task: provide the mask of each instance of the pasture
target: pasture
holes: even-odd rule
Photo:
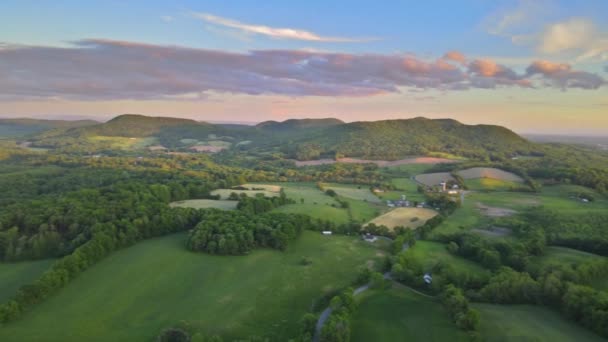
[[[44,273],[48,269],[49,269],[55,260],[53,259],[45,259],[47,260],[29,261],[25,261],[13,263],[0,263],[0,303],[3,303],[14,295],[21,286],[31,283]]]
[[[424,224],[429,219],[437,215],[437,212],[433,210],[424,208],[396,208],[370,221],[368,224],[372,223],[376,225],[383,225],[391,229],[401,226],[412,229],[416,228]]]
[[[337,204],[335,207],[323,204],[301,203],[289,204],[281,206],[272,210],[272,212],[295,214],[301,214],[308,215],[313,218],[329,221],[338,224],[349,223],[349,214],[347,210],[339,207]]]
[[[422,261],[425,271],[430,271],[436,265],[440,263],[442,264],[451,266],[455,271],[470,274],[477,274],[481,275],[490,273],[480,265],[474,262],[458,256],[453,255],[448,252],[445,244],[436,242],[418,240],[416,245],[408,250],[408,253],[412,253],[418,260]]]
[[[476,178],[464,181],[468,190],[479,191],[515,191],[528,190],[529,188],[523,184],[518,182],[509,181],[491,178]]]
[[[467,334],[456,327],[451,320],[439,301],[417,294],[402,286],[394,284],[392,289],[384,291],[366,291],[361,296],[357,310],[353,315],[351,341],[355,342],[384,341],[468,341]]]
[[[543,307],[527,305],[504,305],[482,304],[473,304],[473,307],[479,310],[481,315],[480,323],[480,331],[483,341],[491,342],[498,341],[546,341],[559,342],[582,341],[603,341],[605,340],[573,322],[567,320],[558,313]]]
[[[454,180],[453,176],[447,172],[440,172],[436,173],[430,173],[415,175],[415,179],[417,182],[430,187],[438,185],[443,182],[452,181]]]
[[[145,241],[114,253],[80,275],[62,290],[28,312],[19,320],[0,327],[0,341],[152,341],[160,331],[185,320],[196,330],[205,335],[220,334],[228,341],[254,335],[267,337],[274,341],[285,341],[299,333],[299,318],[309,310],[314,301],[322,295],[350,284],[356,276],[357,268],[380,260],[383,253],[357,237],[335,236],[324,236],[319,233],[307,231],[284,252],[272,250],[258,250],[246,256],[213,256],[187,251],[184,246],[187,235],[183,233]],[[313,263],[304,267],[300,261],[306,255]]]
[[[238,201],[221,200],[199,199],[194,199],[190,200],[185,200],[173,202],[169,204],[172,207],[178,207],[200,209],[215,208],[225,210],[233,210],[237,208]]]
[[[488,178],[506,181],[511,182],[523,182],[522,178],[516,174],[495,168],[480,167],[476,167],[458,171],[456,173],[465,180],[483,178]]]
[[[333,190],[340,196],[352,199],[361,201],[365,201],[373,203],[380,203],[381,201],[377,196],[372,193],[367,185],[357,185],[330,183],[324,183],[324,188]]]
[[[367,222],[378,216],[388,209],[387,207],[380,204],[371,203],[362,201],[355,200],[347,198],[342,198],[340,199],[349,203],[348,213],[351,219],[354,221],[361,223]]]
[[[283,183],[269,183],[268,185],[278,186],[282,187],[287,197],[294,200],[298,203],[309,204],[319,204],[332,206],[332,204],[339,205],[339,203],[333,198],[325,194],[325,193],[318,189],[315,183],[303,182],[287,182]],[[254,186],[259,186],[264,184],[251,183]]]

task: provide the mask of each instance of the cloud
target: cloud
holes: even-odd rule
[[[525,35],[520,34],[522,30],[524,31],[532,26],[536,25],[538,21],[552,11],[553,6],[551,2],[547,0],[519,0],[515,6],[511,8],[501,9],[488,16],[482,24],[488,33],[494,35],[511,38],[512,40],[519,39],[523,39]]]
[[[175,18],[173,16],[165,15],[160,17],[162,21],[167,22],[165,23],[169,23],[172,22]]]
[[[574,18],[563,22],[555,23],[546,27],[541,36],[539,49],[543,52],[548,53],[554,53],[572,49],[580,49],[588,47],[592,42],[596,34],[596,30],[592,21],[581,18]]]
[[[452,50],[444,54],[443,59],[446,60],[452,61],[464,64],[466,62],[466,58],[465,55],[458,51],[456,51]]]
[[[600,76],[548,64],[532,64],[527,73],[519,75],[511,69],[492,60],[475,60],[465,66],[449,63],[445,59],[425,60],[412,55],[392,54],[358,54],[297,50],[257,50],[244,53],[170,46],[163,46],[111,40],[90,39],[75,42],[69,47],[21,46],[5,46],[0,52],[0,100],[50,99],[105,100],[127,99],[144,100],[161,98],[178,100],[204,98],[211,93],[225,93],[259,95],[263,94],[293,96],[361,97],[400,92],[404,89],[464,90],[474,88],[558,86],[563,89],[571,87],[594,89],[606,83]]]
[[[209,23],[238,30],[248,34],[257,34],[279,39],[285,39],[309,41],[320,42],[366,42],[376,40],[379,38],[354,38],[338,37],[322,36],[312,32],[300,29],[286,28],[277,28],[261,25],[255,25],[242,23],[238,21],[209,14],[205,13],[191,13],[195,17]]]
[[[588,72],[572,70],[570,64],[558,63],[540,60],[542,61],[534,61],[526,70],[526,76],[532,76],[539,75],[543,76],[547,84],[556,87],[564,89],[569,88],[596,89],[606,84],[606,80],[599,76]]]

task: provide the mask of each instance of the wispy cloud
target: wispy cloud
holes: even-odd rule
[[[378,38],[353,38],[341,37],[323,36],[306,30],[291,28],[279,28],[262,25],[256,25],[243,23],[236,20],[221,17],[206,13],[199,13],[193,12],[192,16],[209,23],[241,31],[248,34],[256,34],[278,39],[283,39],[298,40],[320,42],[365,42],[379,40]]]
[[[175,18],[173,16],[165,15],[160,17],[161,20],[167,23],[169,23],[173,21],[174,21]]]
[[[10,46],[0,49],[0,100],[51,99],[100,100],[200,99],[212,92],[255,95],[283,95],[295,97],[317,96],[338,97],[362,97],[401,92],[405,89],[432,89],[444,91],[478,88],[491,89],[502,87],[540,87],[596,89],[607,84],[601,76],[587,72],[574,70],[570,65],[544,61],[531,63],[525,73],[521,74],[493,60],[475,59],[466,64],[442,58],[427,60],[408,54],[362,54],[293,50],[259,50],[243,53],[96,39],[77,41],[69,47],[23,46]]]

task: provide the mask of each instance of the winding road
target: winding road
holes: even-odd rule
[[[320,315],[318,320],[315,326],[315,332],[312,342],[319,342],[322,329],[325,323],[330,316],[333,311],[331,307],[327,307]],[[370,283],[366,284],[357,288],[353,291],[353,296],[357,296],[370,288]],[[386,279],[393,280],[391,272],[387,272],[383,274],[385,280]],[[417,293],[421,294],[425,296],[432,297],[417,291],[409,287],[404,285],[406,287]],[[409,247],[407,243],[403,245],[402,250],[403,251],[407,250]],[[383,238],[392,241],[389,237],[378,236],[378,238]]]

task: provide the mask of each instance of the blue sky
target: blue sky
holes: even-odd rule
[[[123,112],[193,117],[204,120],[256,121],[271,118],[339,116],[347,121],[419,116],[439,117],[450,116],[468,123],[500,123],[522,131],[597,133],[608,130],[608,71],[608,1],[558,1],[542,0],[492,1],[488,0],[446,1],[127,1],[4,1],[0,6],[0,48],[0,73],[7,72],[11,81],[0,85],[5,94],[0,116],[87,116],[104,119]],[[119,73],[125,66],[158,54],[166,46],[177,46],[193,50],[185,54],[169,52],[168,60],[142,64],[140,72]],[[232,64],[210,61],[210,50],[221,51]],[[274,64],[274,58],[292,59],[301,58],[288,65]],[[387,75],[391,67],[402,68],[402,60],[407,70],[396,70],[397,76]],[[447,52],[458,52],[464,59],[444,58]],[[116,71],[115,82],[104,77],[108,71]],[[28,73],[42,80],[37,84],[25,77]],[[179,63],[183,60],[199,59],[199,64]],[[306,68],[294,74],[293,67],[304,64]],[[251,57],[251,51],[266,51],[264,55]],[[204,79],[217,81],[221,86],[210,86]],[[76,62],[74,69],[60,59]],[[142,89],[122,91],[134,84]],[[551,127],[542,124],[549,120],[556,123]],[[278,56],[273,50],[289,51]],[[117,57],[134,59],[117,62]],[[299,51],[313,52],[300,57]],[[109,89],[113,82],[119,92]],[[59,55],[52,47],[62,47]],[[369,69],[360,74],[361,65]]]

